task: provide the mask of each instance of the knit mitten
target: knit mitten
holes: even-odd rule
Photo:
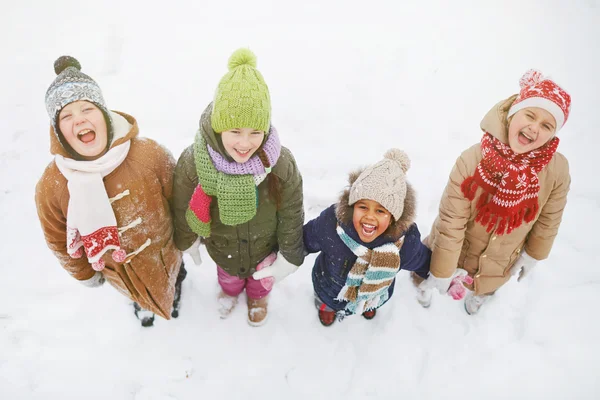
[[[273,277],[276,284],[292,273],[296,271],[298,267],[290,263],[282,256],[274,261],[272,265],[265,267],[260,270],[257,270],[253,275],[254,280],[260,280],[264,278]]]
[[[271,266],[277,258],[277,254],[273,252],[259,263],[256,268],[257,271],[260,271],[267,267]],[[259,280],[262,286],[267,290],[271,290],[276,279],[272,276],[268,276]]]
[[[200,237],[198,237],[194,243],[187,249],[183,251],[185,254],[189,254],[193,260],[194,264],[198,266],[202,264],[202,261],[199,250],[200,241]]]
[[[464,298],[467,292],[467,288],[462,283],[473,284],[473,279],[467,273],[464,269],[458,269],[453,278],[447,293],[455,300],[459,300]]]
[[[454,276],[447,278],[439,278],[434,275],[430,273],[427,279],[422,282],[418,287],[421,291],[430,291],[433,289],[437,289],[441,294],[445,294],[448,290]]]
[[[531,272],[536,265],[538,261],[532,257],[527,254],[524,250],[513,266],[510,271],[511,275],[516,275],[519,271],[518,283]]]

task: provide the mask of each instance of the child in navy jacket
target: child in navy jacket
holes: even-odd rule
[[[419,229],[414,222],[416,207],[416,201],[413,189],[406,181],[405,174],[411,164],[408,157],[402,150],[390,149],[383,160],[363,170],[350,174],[350,188],[344,191],[338,203],[331,206],[304,226],[304,242],[307,253],[320,252],[315,262],[312,275],[316,304],[320,321],[326,327],[334,323],[337,312],[340,319],[346,315],[361,314],[367,319],[373,319],[377,309],[387,302],[393,293],[396,274],[402,269],[412,271],[424,279],[428,276],[431,252],[421,241]]]

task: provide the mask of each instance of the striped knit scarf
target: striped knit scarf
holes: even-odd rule
[[[338,225],[336,230],[340,238],[357,257],[356,261],[348,274],[345,285],[337,295],[336,300],[348,302],[345,309],[353,314],[360,314],[371,309],[376,309],[389,299],[388,290],[400,268],[400,257],[399,253],[404,241],[404,236],[394,243],[387,243],[373,249],[369,249],[354,240]]]
[[[495,229],[496,235],[509,234],[524,222],[529,223],[535,218],[539,210],[538,195],[540,188],[537,174],[549,163],[556,151],[560,140],[555,137],[543,146],[535,150],[521,154],[514,153],[510,147],[488,133],[484,133],[481,142],[482,159],[476,168],[474,175],[465,179],[461,186],[462,193],[468,199],[473,201],[478,187],[484,189],[476,204],[477,213],[475,221],[486,227],[488,233]]]
[[[219,214],[221,222],[226,225],[238,225],[249,221],[255,216],[258,205],[258,198],[257,187],[266,177],[279,158],[281,147],[277,133],[272,127],[266,142],[260,151],[265,152],[264,161],[256,154],[243,164],[229,162],[208,146],[200,130],[197,132],[194,144],[194,157],[199,183],[191,197],[186,215],[186,220],[191,229],[200,236],[209,238],[211,231],[210,204],[214,195],[218,200]]]

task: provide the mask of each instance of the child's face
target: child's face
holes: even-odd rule
[[[92,103],[85,101],[76,101],[69,104],[62,109],[59,114],[59,128],[68,144],[80,155],[87,158],[93,158],[101,155],[106,151],[108,136],[106,122],[102,111]]]
[[[549,112],[544,109],[535,107],[530,107],[521,110],[514,114],[509,126],[508,137],[510,147],[515,153],[520,154],[534,150],[546,144],[554,135],[556,131],[556,123],[554,117]]]
[[[248,161],[261,145],[265,136],[265,132],[252,129],[253,128],[235,128],[221,133],[222,140],[224,147],[227,152],[236,162],[241,163]]]
[[[353,224],[361,240],[366,243],[370,243],[386,231],[390,224],[392,219],[392,215],[382,205],[375,201],[366,199],[363,199],[356,202],[353,206]]]

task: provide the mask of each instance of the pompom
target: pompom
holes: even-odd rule
[[[236,68],[244,65],[248,65],[256,69],[257,64],[257,60],[255,54],[250,50],[246,48],[240,48],[234,52],[231,56],[228,61],[228,67],[230,71]]]
[[[122,249],[119,249],[112,252],[112,258],[115,262],[122,263],[124,262],[127,256],[127,255],[126,251]]]
[[[533,69],[531,69],[524,73],[524,74],[520,79],[519,83],[521,88],[524,88],[536,85],[538,83],[544,80],[542,73],[540,71]]]
[[[81,70],[81,66],[78,60],[73,57],[69,56],[60,56],[54,63],[54,69],[56,74],[58,75],[62,72],[67,68],[70,67],[74,67],[78,70]]]
[[[103,259],[101,258],[96,262],[92,263],[92,268],[96,271],[102,271],[105,267],[105,263]]]
[[[79,247],[75,252],[71,254],[71,258],[76,259],[78,259],[82,257],[83,255],[83,248],[81,247]]]
[[[402,169],[405,174],[410,167],[410,160],[407,154],[403,151],[399,149],[389,149],[384,155],[384,158],[391,160],[396,161],[400,164]]]

